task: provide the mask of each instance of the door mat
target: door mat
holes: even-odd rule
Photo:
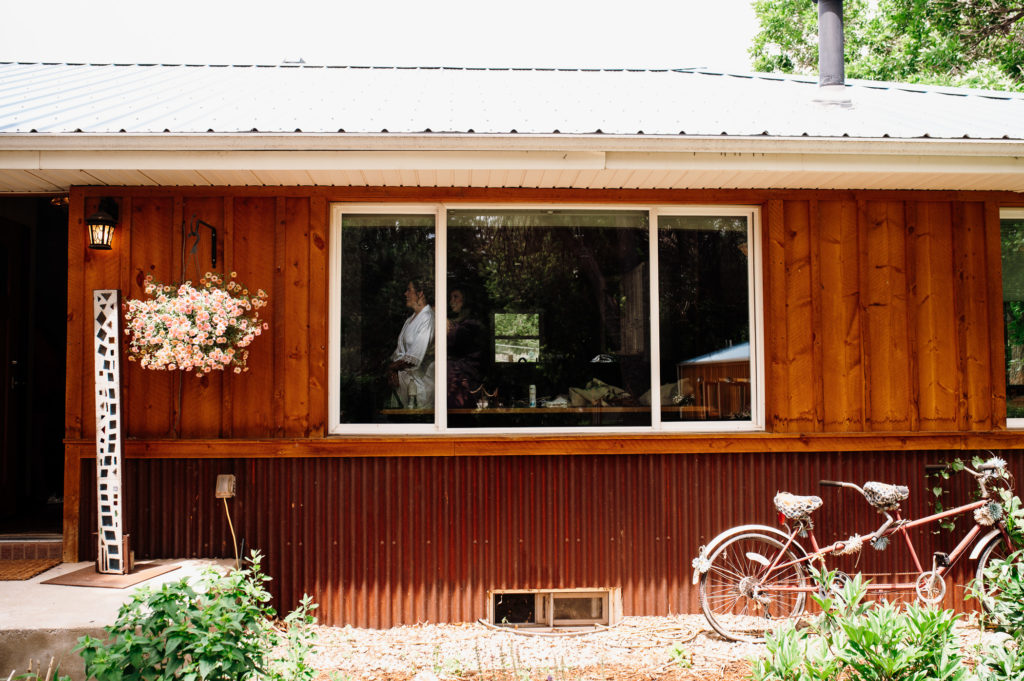
[[[0,581],[19,581],[26,580],[60,563],[60,558],[45,558],[41,559],[20,559],[0,560]]]
[[[99,573],[93,565],[43,581],[42,584],[50,584],[72,586],[111,588],[123,589],[180,568],[179,564],[138,563],[132,572],[124,575]]]

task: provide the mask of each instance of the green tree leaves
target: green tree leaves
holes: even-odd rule
[[[846,74],[851,78],[1024,91],[1024,0],[879,0],[876,4],[863,0],[845,0],[844,5]],[[753,68],[760,71],[813,75],[817,73],[818,46],[817,5],[811,0],[754,0],[753,7],[762,27],[750,48]]]

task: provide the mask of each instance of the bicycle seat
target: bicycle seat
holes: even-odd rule
[[[811,513],[822,506],[823,502],[821,498],[816,496],[799,496],[791,494],[787,492],[778,492],[774,499],[774,503],[777,510],[784,515],[787,519],[797,521],[808,520]]]
[[[880,512],[898,510],[900,502],[909,498],[909,490],[907,486],[893,485],[871,481],[863,485],[864,494],[870,505]]]

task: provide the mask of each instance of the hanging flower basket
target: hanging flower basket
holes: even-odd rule
[[[199,282],[199,288],[195,288],[190,280],[176,286],[156,283],[150,275],[146,277],[145,292],[154,298],[148,300],[130,299],[124,305],[130,341],[128,345],[129,361],[139,361],[145,369],[195,371],[198,376],[233,365],[235,374],[247,371],[248,345],[269,326],[260,320],[258,311],[267,305],[267,294],[261,289],[253,293],[235,281],[236,273],[232,272],[226,284],[224,275],[208,272]]]

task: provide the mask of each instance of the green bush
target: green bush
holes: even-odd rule
[[[1011,635],[1018,640],[1024,639],[1024,561],[1024,551],[1018,551],[1013,553],[1004,560],[994,560],[985,567],[985,575],[989,594],[983,594],[975,583],[970,586],[966,597],[982,600],[988,611],[988,619],[994,627]]]
[[[972,584],[967,597],[983,599],[988,612],[989,624],[1010,636],[1000,645],[988,645],[980,653],[976,672],[978,681],[1019,681],[1024,678],[1024,657],[1021,653],[1024,642],[1024,551],[1016,551],[1003,560],[994,560],[984,569],[989,592],[983,596],[976,584]],[[1016,496],[1006,500],[1007,527],[1012,537],[1019,541],[1021,529],[1021,502]]]
[[[828,589],[832,597],[812,596],[824,613],[810,621],[788,626],[767,637],[767,657],[754,662],[753,678],[759,681],[837,681],[841,679],[855,679],[861,681],[960,681],[969,678],[952,631],[957,617],[952,611],[933,610],[912,605],[902,608],[889,604],[869,604],[864,602],[867,587],[859,575],[839,586]],[[817,576],[819,584],[838,585],[834,574],[824,573]]]
[[[977,681],[1019,681],[1024,678],[1024,657],[1021,653],[1019,639],[1006,642],[1001,645],[989,645],[981,652],[976,670]]]
[[[187,578],[155,589],[142,588],[120,609],[116,623],[105,628],[107,641],[84,636],[76,648],[84,660],[87,677],[103,681],[184,681],[311,680],[315,672],[304,662],[314,636],[307,626],[315,620],[310,613],[316,607],[306,595],[298,608],[283,620],[284,636],[274,626],[275,610],[268,605],[271,597],[264,585],[271,579],[260,571],[261,555],[254,551],[250,559],[251,567],[221,575],[211,568],[191,584]]]

